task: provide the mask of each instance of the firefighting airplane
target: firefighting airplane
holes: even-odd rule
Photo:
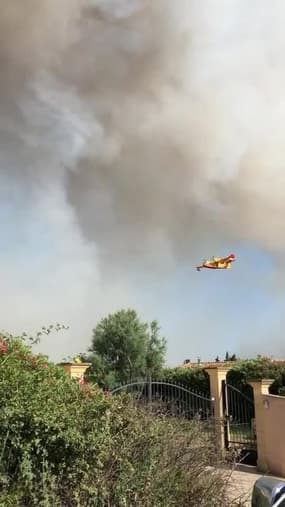
[[[209,260],[205,260],[202,264],[196,267],[197,272],[202,270],[200,269],[229,269],[233,266],[230,265],[235,261],[235,254],[231,254],[226,257],[221,258],[213,257]]]

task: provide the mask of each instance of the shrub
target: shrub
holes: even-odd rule
[[[284,395],[285,375],[285,365],[272,362],[270,358],[262,357],[258,357],[254,359],[250,359],[240,360],[234,364],[233,368],[228,372],[227,379],[230,384],[236,385],[240,385],[243,391],[249,394],[251,390],[250,386],[247,385],[247,381],[253,379],[269,378],[274,380],[274,382],[270,388],[270,394]]]
[[[195,368],[185,368],[179,367],[177,368],[169,368],[164,370],[163,375],[163,379],[166,381],[180,384],[187,388],[191,391],[198,392],[205,396],[209,396],[210,390],[210,384],[208,375],[203,369],[199,367]]]
[[[170,418],[155,417],[135,407],[128,396],[108,397],[97,387],[82,387],[70,379],[62,369],[48,362],[47,357],[33,355],[30,348],[19,339],[7,338],[1,341],[0,360],[1,404],[0,419],[0,506],[75,507],[137,507],[203,506],[220,506],[227,505],[224,477],[218,470],[208,467],[215,457],[215,447],[203,434],[199,425]]]
[[[254,379],[269,378],[275,380],[270,389],[270,394],[285,395],[285,365],[272,362],[271,358],[263,357],[258,357],[253,359],[238,360],[232,363],[232,367],[227,376],[227,380],[229,384],[240,387],[245,394],[252,396],[252,389],[247,383],[248,380]],[[209,396],[210,389],[209,382],[209,376],[201,367],[193,368],[179,368],[171,368],[164,370],[164,379],[168,381],[180,384],[195,392],[199,392],[205,396]]]

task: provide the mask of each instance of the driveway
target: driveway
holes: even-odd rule
[[[240,470],[233,471],[230,480],[230,496],[235,505],[240,505],[244,507],[251,507],[251,496],[253,488],[255,481],[264,475],[257,472],[254,467],[244,467]],[[239,504],[239,499],[241,500]]]

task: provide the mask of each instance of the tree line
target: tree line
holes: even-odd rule
[[[161,335],[159,323],[155,320],[149,323],[142,321],[134,309],[124,309],[107,316],[100,321],[93,331],[91,344],[86,354],[80,354],[81,360],[92,364],[87,372],[87,378],[89,382],[94,383],[104,388],[112,388],[117,385],[126,384],[151,377],[181,384],[190,389],[203,394],[209,393],[209,379],[207,374],[201,366],[194,368],[185,368],[181,367],[171,368],[165,368],[167,345],[166,339]],[[272,394],[285,395],[285,365],[272,362],[270,358],[259,356],[253,359],[240,359],[234,354],[230,354],[227,350],[223,360],[234,364],[228,374],[228,381],[246,392],[250,389],[247,384],[247,379],[260,378],[272,378],[274,382],[270,390]],[[218,355],[215,361],[220,362]]]

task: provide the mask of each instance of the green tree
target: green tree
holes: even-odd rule
[[[81,359],[85,362],[91,363],[91,365],[87,371],[85,375],[88,381],[94,384],[94,383],[103,388],[108,387],[112,387],[118,383],[118,378],[115,371],[110,369],[107,362],[101,357],[92,353],[90,354],[81,354]]]
[[[160,373],[164,364],[166,351],[166,342],[165,338],[160,338],[160,328],[157,321],[152,321],[150,325],[150,335],[148,339],[146,354],[146,372],[151,375]]]
[[[131,309],[118,311],[101,320],[93,331],[93,335],[92,344],[89,350],[92,355],[86,358],[92,363],[89,373],[89,378],[93,377],[96,381],[109,386],[115,383],[125,383],[149,374],[156,375],[163,366],[165,360],[166,346],[166,340],[159,335],[160,330],[157,321],[150,322],[150,325],[140,320],[136,312]]]
[[[236,361],[237,359],[236,354],[230,355],[229,352],[226,352],[225,359],[226,362],[231,361]]]

